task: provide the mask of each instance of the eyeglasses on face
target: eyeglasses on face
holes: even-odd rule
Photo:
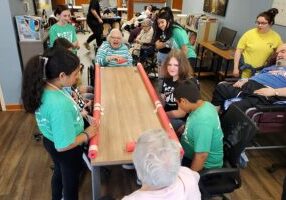
[[[256,21],[255,20],[255,24],[258,25],[267,25],[268,23],[269,22]]]
[[[112,36],[109,38],[113,39],[120,40],[123,38],[121,37],[117,37]]]

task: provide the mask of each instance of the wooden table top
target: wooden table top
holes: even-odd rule
[[[137,139],[141,132],[148,129],[157,128],[162,128],[156,113],[154,111],[154,105],[151,100],[138,71],[137,68],[131,67],[106,67],[101,69],[101,73],[102,95],[101,99],[104,115],[101,116],[99,147],[97,159],[91,160],[92,165],[96,166],[107,165],[114,165],[119,164],[132,163],[132,153],[126,152],[125,147],[127,142]]]
[[[214,42],[201,41],[200,43],[199,41],[199,45],[200,45],[206,48],[215,53],[223,58],[227,60],[233,60],[234,58],[234,50],[232,49],[226,50],[222,50],[218,48],[211,44]]]

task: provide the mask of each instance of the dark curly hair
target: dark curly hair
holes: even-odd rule
[[[260,17],[264,17],[268,22],[270,25],[271,25],[275,24],[275,17],[278,13],[278,9],[274,8],[272,8],[259,14],[256,19]]]
[[[154,41],[155,41],[161,37],[163,31],[158,27],[157,19],[165,19],[167,21],[168,25],[168,26],[164,32],[166,36],[166,40],[168,40],[172,35],[172,27],[174,23],[174,17],[172,11],[170,7],[162,7],[157,14],[156,19],[154,25],[154,30],[155,32],[154,37]]]
[[[50,81],[59,77],[60,73],[64,72],[67,75],[69,75],[75,70],[79,67],[80,62],[78,57],[70,51],[60,47],[49,49],[44,53],[42,57],[38,56],[31,58],[24,69],[22,83],[22,91],[21,95],[24,107],[27,112],[34,113],[38,109],[41,104],[41,97],[43,92],[46,85],[46,81]],[[48,59],[46,64],[44,58]]]

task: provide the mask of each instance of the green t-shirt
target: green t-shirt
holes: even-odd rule
[[[177,46],[180,50],[183,45],[186,45],[188,49],[187,58],[196,58],[196,54],[193,46],[190,44],[188,35],[187,34],[186,30],[185,30],[181,27],[174,25],[172,31],[172,38],[171,36],[172,42],[173,42],[175,47]]]
[[[59,24],[55,24],[50,28],[49,33],[50,43],[50,47],[53,47],[54,43],[55,40],[60,37],[60,38],[64,38],[68,40],[69,42],[74,43],[76,40],[77,42],[77,37],[75,29],[75,27],[70,24],[67,24],[63,26],[57,25]],[[73,49],[73,51],[76,55],[76,49]]]
[[[73,143],[74,143],[76,136],[80,134],[84,130],[84,126],[83,119],[81,115],[77,105],[69,96],[71,96],[67,92],[63,91],[66,95],[61,92],[57,90],[44,90],[44,92],[41,99],[42,103],[38,109],[35,114],[37,123],[40,130],[43,135],[54,143],[56,149],[61,149],[66,147]]]
[[[192,159],[195,152],[200,153],[205,152],[209,153],[207,159],[204,165],[204,168],[217,168],[222,167],[223,163],[223,133],[220,124],[219,117],[217,111],[213,105],[206,101],[203,105],[191,113],[190,113],[186,123],[186,127],[184,132],[181,138],[181,143],[183,147],[185,152],[185,156],[190,159]]]

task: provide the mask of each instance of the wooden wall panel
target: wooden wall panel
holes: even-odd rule
[[[182,0],[173,0],[172,7],[172,9],[177,9],[182,10],[182,2],[183,4]]]
[[[133,0],[134,2],[147,3],[166,3],[166,0]]]
[[[117,7],[122,7],[122,2],[123,4],[122,0],[117,0]]]
[[[88,0],[75,0],[75,5],[78,5],[79,6],[83,4],[88,4],[91,2]]]

